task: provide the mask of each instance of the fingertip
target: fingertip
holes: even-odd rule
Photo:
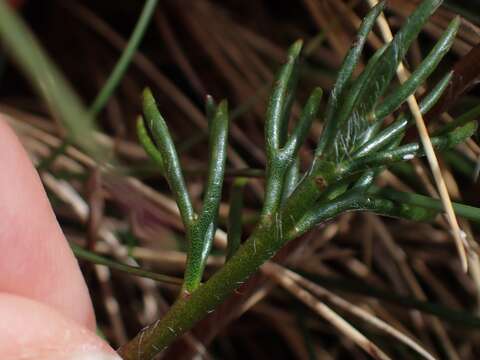
[[[0,293],[0,347],[0,353],[3,359],[69,360],[113,360],[120,359],[111,347],[90,330],[42,303],[15,295]]]
[[[89,293],[76,260],[59,226],[44,190],[40,179],[20,141],[7,123],[7,117],[0,114],[0,245],[0,292],[15,294],[42,302],[91,329],[95,329],[95,319]]]

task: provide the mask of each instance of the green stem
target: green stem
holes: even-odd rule
[[[226,264],[205,283],[199,287],[188,297],[179,298],[172,306],[162,320],[153,324],[142,331],[131,341],[119,349],[119,353],[124,360],[144,360],[151,359],[165,348],[179,336],[187,331],[208,313],[212,311],[221,303],[236,289],[244,283],[264,262],[268,260],[287,242],[292,239],[287,234],[291,233],[291,228],[286,228],[282,218],[288,218],[291,214],[291,209],[285,207],[283,213],[271,221],[266,220],[258,226],[249,238]],[[320,215],[317,220],[322,221],[337,215],[343,208],[333,209],[329,203],[323,210],[319,209],[320,214],[324,209],[324,219]]]
[[[90,113],[92,117],[96,117],[104,107],[126,72],[150,22],[152,16],[158,2],[158,0],[147,0],[137,23],[125,49],[106,82],[101,90],[96,97],[90,108]]]
[[[119,349],[120,356],[125,360],[150,360],[183,333],[189,330],[194,324],[217,306],[237,288],[257,269],[268,259],[273,255],[277,247],[273,240],[271,228],[265,228],[259,227],[230,260],[226,263],[224,267],[211,277],[206,283],[201,286],[188,297],[179,298],[172,306],[162,320],[146,328],[128,343]]]

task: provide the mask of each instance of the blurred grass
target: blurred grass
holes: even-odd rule
[[[0,39],[13,61],[17,64],[47,105],[51,114],[67,131],[66,138],[84,150],[88,154],[101,163],[105,162],[109,157],[104,149],[95,140],[94,133],[98,131],[93,119],[72,87],[46,54],[35,37],[19,16],[10,7],[5,0],[0,0]]]

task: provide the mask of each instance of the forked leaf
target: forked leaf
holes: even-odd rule
[[[451,22],[446,30],[425,59],[422,62],[419,66],[411,75],[408,80],[403,83],[399,88],[394,90],[375,110],[373,117],[373,121],[383,121],[383,119],[398,108],[410,95],[414,93],[419,86],[427,79],[437,66],[441,60],[451,48],[460,24],[459,18],[457,17]]]
[[[385,2],[383,1],[378,4],[367,14],[359,28],[356,41],[352,45],[343,62],[338,74],[336,81],[329,98],[325,115],[325,127],[316,150],[316,155],[322,154],[327,141],[330,137],[329,135],[333,132],[335,125],[333,117],[338,108],[340,98],[352,76],[354,70],[358,63],[368,36],[375,23],[376,19],[384,8]]]
[[[368,130],[372,125],[368,116],[387,89],[395,75],[398,65],[405,55],[411,43],[417,36],[423,25],[440,4],[441,0],[427,0],[422,2],[413,14],[408,18],[406,23],[386,48],[378,50],[374,57],[368,63],[364,71],[354,82],[350,90],[342,96],[341,106],[335,117],[338,124],[336,128],[333,146],[325,149],[329,157],[339,161],[349,156],[350,152],[358,145],[366,141],[374,132]]]
[[[366,169],[389,165],[397,162],[409,160],[417,156],[424,156],[424,150],[420,143],[411,143],[395,148],[396,149],[378,152],[352,160],[349,164],[345,165],[344,174],[354,173],[358,171],[363,171]],[[466,124],[440,136],[434,137],[431,138],[432,144],[436,150],[442,150],[450,148],[464,141],[473,135],[477,129],[477,125],[476,121],[472,121]]]
[[[291,88],[294,84],[293,78],[295,74],[295,70],[298,65],[298,58],[302,48],[303,43],[300,39],[289,48],[287,62],[283,65],[278,74],[270,97],[267,109],[265,124],[266,143],[267,157],[271,159],[275,156],[276,151],[283,145],[282,142],[284,136],[285,126],[284,122],[288,120],[285,114],[285,109],[289,107]]]
[[[210,136],[209,137],[209,165],[208,176],[202,211],[200,217],[200,221],[206,221],[207,223],[214,222],[217,216],[220,201],[225,169],[227,153],[228,133],[228,128],[229,122],[227,101],[223,100],[218,106],[209,125]]]
[[[408,115],[404,113],[399,116],[397,120],[380,132],[374,137],[357,149],[353,155],[353,158],[364,155],[383,148],[393,138],[405,132],[409,125],[413,124],[412,114]],[[430,110],[435,104],[437,102],[448,85],[451,78],[451,73],[449,73],[443,77],[427,95],[419,102],[420,111],[423,115]],[[468,121],[474,120],[472,118]]]

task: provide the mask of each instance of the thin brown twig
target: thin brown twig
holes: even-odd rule
[[[300,285],[304,287],[320,298],[325,300],[354,315],[374,326],[380,330],[390,335],[414,350],[427,359],[431,360],[435,359],[433,355],[423,348],[415,341],[391,326],[382,320],[359,307],[345,300],[322,287],[306,279],[293,271],[283,268],[277,265],[272,264],[275,270],[289,277]]]
[[[422,115],[418,104],[414,95],[410,95],[407,100],[409,108],[414,118],[432,173],[437,186],[438,191],[451,228],[452,232],[464,271],[468,272],[468,261],[466,248],[469,244],[465,244],[463,237],[464,232],[460,229],[450,198],[444,179],[441,172],[437,157],[436,156]],[[393,36],[390,27],[383,13],[376,19],[385,42],[392,42]],[[406,70],[402,62],[400,62],[397,71],[397,76],[401,84],[409,78],[406,74]],[[369,4],[373,7],[377,4],[378,0],[369,0]]]
[[[304,289],[300,286],[291,278],[283,275],[268,265],[264,271],[268,272],[271,277],[280,285],[326,320],[349,339],[351,340],[375,359],[387,360],[391,358],[386,354],[376,345],[372,342],[324,303],[319,300],[308,291]]]

